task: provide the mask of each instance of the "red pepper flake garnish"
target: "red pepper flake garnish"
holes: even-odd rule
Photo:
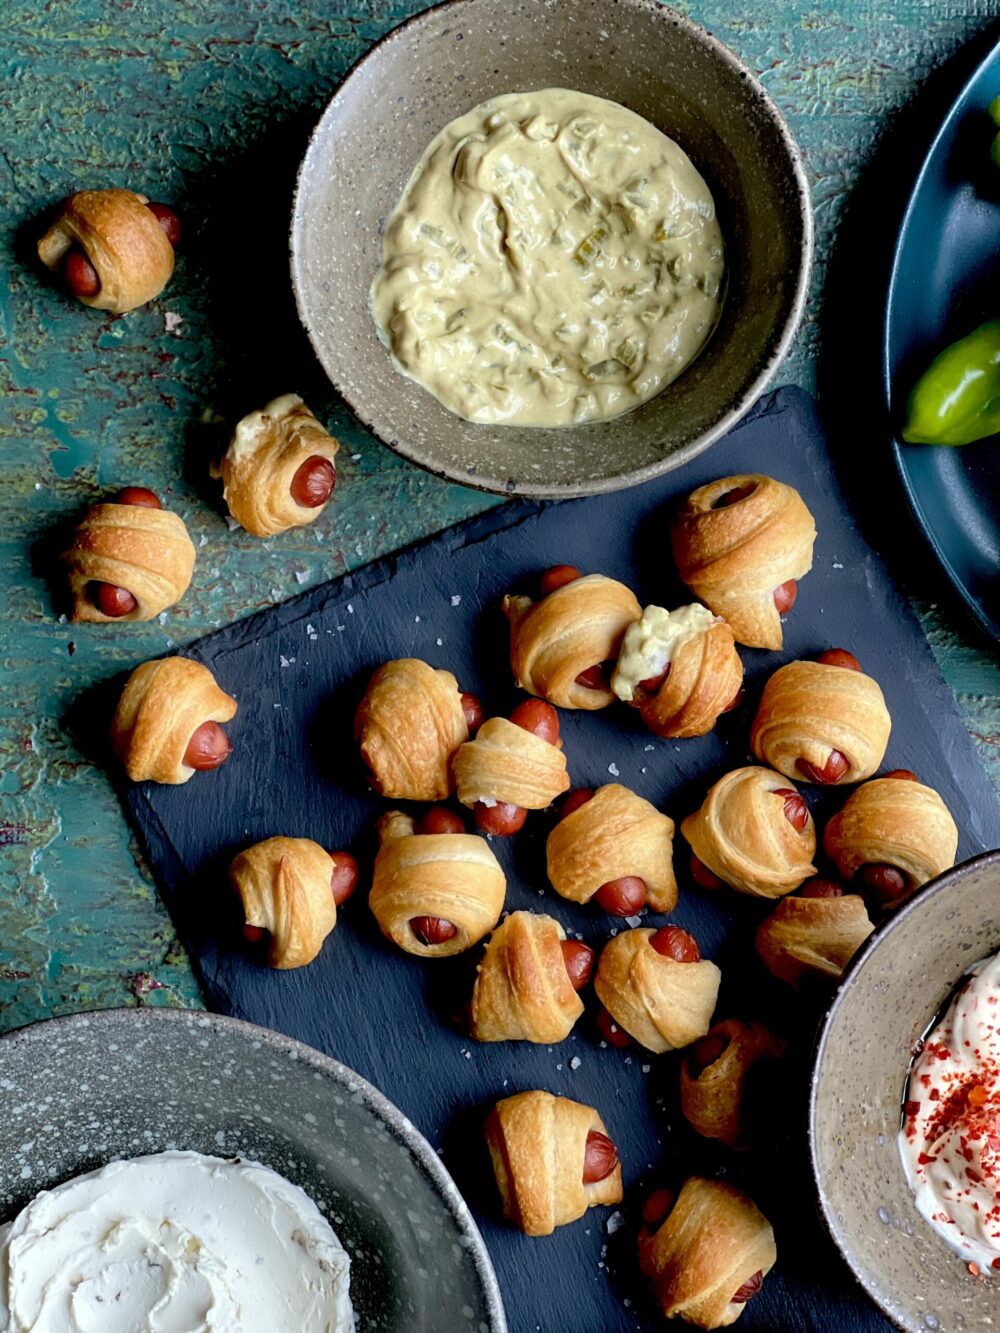
[[[927,1165],[937,1161],[936,1157],[931,1156],[921,1152],[918,1157],[918,1165]]]
[[[980,1272],[978,1264],[974,1262],[969,1262],[968,1267],[969,1273],[974,1277],[978,1277]]]
[[[908,1117],[913,1117],[919,1115],[921,1104],[919,1101],[911,1100],[906,1102],[905,1107],[905,1115]]]
[[[985,1104],[988,1099],[988,1095],[986,1091],[982,1086],[977,1084],[970,1088],[967,1095],[969,1103],[974,1106],[981,1106]]]
[[[995,1269],[1000,1270],[1000,1257],[993,1259],[991,1266]]]

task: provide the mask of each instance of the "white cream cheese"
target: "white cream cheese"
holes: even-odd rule
[[[0,1234],[0,1329],[5,1333],[265,1333],[350,1333],[354,1326],[349,1294],[349,1257],[315,1204],[303,1191],[263,1165],[244,1160],[226,1160],[190,1152],[169,1152],[110,1164],[36,1196]]]
[[[919,1211],[953,1248],[985,1274],[1000,1270],[1000,954],[975,966],[941,1021],[927,1037],[910,1075],[899,1146],[905,1170]]]
[[[640,682],[660,676],[671,663],[681,647],[719,622],[719,618],[701,604],[690,604],[670,612],[656,605],[646,606],[640,619],[627,628],[611,683],[612,690],[620,700],[632,702]]]
[[[681,148],[648,121],[616,103],[565,88],[497,96],[448,124],[427,147],[384,231],[382,265],[372,286],[371,307],[380,336],[391,350],[397,369],[420,383],[452,411],[473,422],[556,427],[612,418],[650,399],[679,375],[698,354],[718,319],[724,271],[723,242],[709,188]]]

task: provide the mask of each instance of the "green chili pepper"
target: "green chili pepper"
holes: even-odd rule
[[[999,319],[988,322],[943,350],[934,360],[918,381],[910,396],[902,438],[908,442],[943,445],[962,445],[1000,433],[1000,323]]]
[[[995,126],[1000,127],[1000,95],[992,100],[988,108],[988,113]],[[992,143],[991,150],[992,160],[996,166],[1000,167],[1000,132],[994,136]]]

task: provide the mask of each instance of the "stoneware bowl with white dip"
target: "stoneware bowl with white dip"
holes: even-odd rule
[[[292,277],[300,314],[320,361],[358,418],[393,450],[444,478],[503,494],[565,497],[610,491],[650,479],[693,458],[739,421],[769,383],[792,342],[804,308],[814,237],[808,189],[798,149],[774,104],[754,76],[713,35],[654,0],[452,0],[395,28],[362,59],[334,95],[314,133],[299,175],[292,225]],[[381,260],[382,232],[428,142],[450,122],[492,96],[555,87],[567,88],[616,101],[653,123],[686,152],[711,189],[726,248],[726,294],[718,324],[699,357],[656,397],[614,420],[555,429],[474,424],[450,412],[417,383],[398,372],[378,337],[369,306],[369,290]]]
[[[0,1038],[0,1222],[9,1221],[41,1191],[117,1160],[176,1150],[259,1161],[301,1188],[317,1203],[351,1257],[350,1293],[358,1329],[378,1333],[505,1333],[506,1325],[496,1281],[482,1240],[460,1194],[430,1146],[391,1103],[348,1068],[284,1036],[229,1018],[184,1010],[131,1008],[45,1021]]]
[[[964,1333],[995,1326],[1000,1305],[1000,1270],[977,1276],[969,1271],[968,1256],[960,1256],[921,1215],[905,1177],[898,1144],[903,1100],[914,1049],[937,1019],[967,970],[1000,950],[1000,851],[993,851],[945,872],[894,914],[856,958],[831,1007],[819,1039],[811,1091],[810,1130],[812,1157],[823,1214],[837,1244],[866,1291],[901,1328],[917,1333]]]

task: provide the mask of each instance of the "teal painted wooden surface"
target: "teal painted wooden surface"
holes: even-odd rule
[[[326,386],[295,320],[287,284],[286,229],[294,172],[311,125],[344,72],[380,34],[424,5],[415,0],[51,0],[46,4],[7,0],[0,39],[0,198],[4,223],[0,240],[0,555],[4,577],[0,694],[0,1029],[80,1008],[136,1003],[199,1004],[197,986],[101,767],[78,747],[76,719],[99,682],[237,617],[485,508],[490,498],[439,482],[400,462],[351,422]],[[827,321],[823,301],[831,252],[841,298],[844,286],[831,247],[839,226],[871,226],[872,245],[887,244],[886,219],[864,222],[855,187],[871,158],[899,139],[920,88],[950,62],[966,41],[983,37],[996,12],[995,0],[855,0],[817,8],[760,0],[705,0],[679,7],[714,31],[760,73],[805,151],[814,191],[819,253],[811,312],[781,379],[816,390],[835,412],[852,399],[860,345],[870,379],[877,334],[870,317],[849,348]],[[55,620],[50,561],[61,524],[97,496],[126,483],[152,486],[187,520],[199,553],[194,587],[162,624],[119,628],[72,626]],[[40,214],[71,188],[125,184],[177,205],[188,231],[178,270],[162,298],[117,321],[72,303],[45,281],[31,257]],[[232,418],[291,388],[301,393],[342,440],[337,502],[315,526],[263,543],[227,528],[207,478],[207,461]],[[944,598],[916,606],[993,780],[1000,786],[1000,670],[995,652],[977,641]],[[860,408],[840,439],[843,447],[880,447]]]

